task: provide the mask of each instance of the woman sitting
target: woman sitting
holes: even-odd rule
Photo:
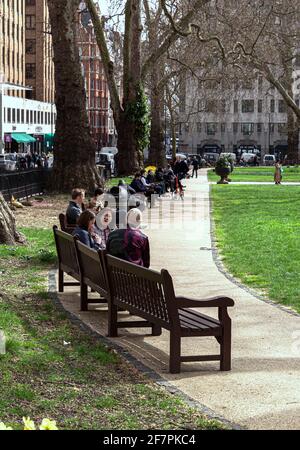
[[[101,238],[94,233],[95,217],[96,219],[95,213],[89,210],[84,210],[86,211],[82,212],[78,220],[76,228],[73,232],[73,236],[77,236],[82,243],[93,249],[98,250],[101,245]]]

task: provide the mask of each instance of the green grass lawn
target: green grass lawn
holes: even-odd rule
[[[121,360],[116,353],[111,351],[70,323],[65,314],[56,308],[47,292],[47,272],[56,260],[52,231],[29,228],[21,229],[29,240],[29,247],[10,247],[0,246],[0,273],[1,281],[0,304],[0,329],[4,331],[7,339],[7,351],[5,355],[0,355],[0,421],[16,429],[22,429],[22,416],[29,416],[39,425],[44,417],[56,420],[59,429],[212,429],[223,427],[220,423],[208,420],[196,410],[186,406],[180,398],[151,383],[128,364]]]
[[[125,178],[119,177],[115,177],[117,178],[112,178],[107,181],[106,184],[107,187],[110,188],[114,186],[117,186],[119,182],[119,180],[123,180],[129,185],[130,185],[133,179],[133,177],[123,177]]]
[[[260,289],[273,300],[292,307],[300,313],[300,187],[294,186],[228,186],[212,185],[213,213],[216,225],[217,244],[225,264],[229,271],[249,286]]]
[[[233,172],[230,176],[233,182],[274,182],[274,167],[236,167]],[[283,178],[283,182],[300,182],[300,167],[297,166],[293,167],[284,167]],[[208,179],[213,182],[217,181],[221,178],[215,174],[214,170],[210,170],[208,173]]]

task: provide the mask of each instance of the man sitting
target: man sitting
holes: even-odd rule
[[[69,205],[66,212],[66,216],[67,224],[70,225],[76,225],[78,219],[82,212],[83,208],[83,204],[85,196],[85,191],[81,189],[76,188],[72,190],[71,198],[73,199],[69,202]]]
[[[133,180],[130,185],[132,189],[134,189],[136,193],[146,193],[148,189],[147,188],[142,182],[141,179],[141,175],[138,171],[138,173],[136,173]]]
[[[106,246],[107,253],[118,258],[122,259],[137,265],[149,268],[150,264],[150,255],[149,242],[148,238],[140,229],[142,218],[140,210],[136,208],[132,208],[127,215],[127,229],[117,229],[111,232],[109,235]]]

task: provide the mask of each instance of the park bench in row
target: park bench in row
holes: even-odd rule
[[[59,260],[59,271],[69,270],[68,274],[74,276],[75,271],[70,271],[69,254],[74,253],[81,284],[81,309],[86,310],[90,301],[87,296],[87,287],[90,287],[107,299],[108,305],[108,336],[117,337],[119,328],[142,327],[151,327],[153,336],[160,335],[162,327],[170,332],[170,352],[169,367],[171,373],[180,373],[181,362],[208,361],[220,361],[220,370],[226,371],[231,369],[231,321],[226,308],[234,305],[234,301],[230,298],[223,296],[200,300],[196,300],[184,297],[176,297],[172,278],[167,270],[162,270],[158,272],[138,266],[111,256],[100,250],[98,252],[87,247],[75,238],[61,231],[54,227],[57,249]],[[181,338],[193,336],[211,336],[215,337],[220,346],[220,353],[216,355],[181,356]],[[133,315],[145,319],[142,321],[120,321],[118,315],[119,309],[127,310]],[[218,320],[193,310],[192,308],[203,308],[218,307]],[[61,245],[64,238],[68,244]],[[72,249],[66,250],[69,245]]]

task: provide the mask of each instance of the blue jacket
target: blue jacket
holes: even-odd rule
[[[67,224],[72,225],[76,225],[78,219],[82,212],[82,210],[80,206],[75,202],[71,200],[67,209],[66,214]]]
[[[74,236],[78,236],[79,239],[82,243],[91,248],[97,250],[99,249],[99,246],[94,240],[91,236],[88,231],[78,226],[77,226],[73,232],[72,235]]]

